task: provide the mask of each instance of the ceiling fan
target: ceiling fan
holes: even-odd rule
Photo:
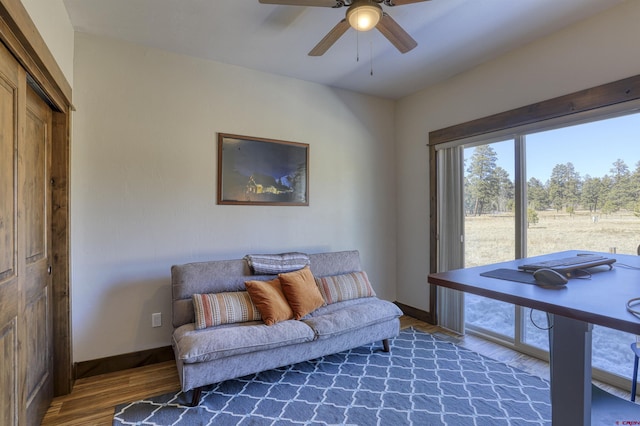
[[[402,53],[406,53],[417,46],[417,42],[394,20],[383,10],[381,4],[391,7],[421,2],[429,0],[258,0],[263,4],[293,5],[302,6],[327,7],[335,8],[348,7],[345,18],[340,21],[307,55],[312,56],[321,56],[351,27],[359,31],[368,31],[375,28],[379,31]]]

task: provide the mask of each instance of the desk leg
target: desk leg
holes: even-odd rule
[[[550,330],[550,365],[552,416],[552,425],[591,425],[591,364],[592,324],[556,315],[552,315],[553,321],[553,326]]]

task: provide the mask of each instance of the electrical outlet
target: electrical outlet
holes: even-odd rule
[[[162,325],[162,314],[160,313],[153,313],[152,316],[152,327],[161,327]]]

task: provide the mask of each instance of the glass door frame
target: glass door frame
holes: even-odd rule
[[[526,151],[526,134],[519,133],[511,136],[514,146],[514,189],[515,249],[514,258],[519,259],[527,256],[527,196]],[[465,329],[474,334],[503,345],[512,347],[516,350],[543,360],[549,361],[548,351],[526,343],[524,339],[526,335],[525,322],[529,316],[521,306],[513,305],[514,311],[514,338],[506,336],[478,326],[466,323]],[[475,143],[466,147],[495,143],[497,141],[492,139],[482,143]],[[509,138],[500,138],[503,142],[507,142]]]

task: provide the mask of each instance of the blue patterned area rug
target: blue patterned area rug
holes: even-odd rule
[[[204,391],[200,406],[191,408],[186,406],[192,393],[176,393],[116,406],[113,425],[253,425],[257,426],[270,425],[430,425],[474,426],[519,425],[551,425],[551,410],[548,382],[459,346],[436,338],[429,334],[411,328],[402,331],[391,343],[391,353],[382,353],[379,342],[337,354],[213,385]]]

